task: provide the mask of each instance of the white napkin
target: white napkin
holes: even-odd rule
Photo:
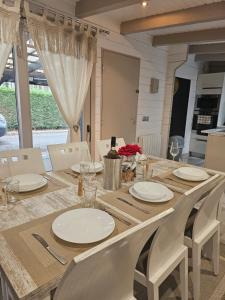
[[[160,184],[152,182],[138,182],[133,185],[133,189],[135,193],[141,197],[148,199],[160,199],[164,197],[167,193],[167,188],[164,186]]]

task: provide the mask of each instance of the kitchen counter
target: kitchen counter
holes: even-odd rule
[[[223,132],[215,132],[211,134],[208,135],[208,140],[206,148],[205,165],[205,167],[220,171],[225,172],[225,131]]]
[[[225,133],[225,126],[220,126],[222,127],[213,128],[215,129],[202,130],[201,133],[205,133],[209,134],[219,132],[223,132],[224,131]]]

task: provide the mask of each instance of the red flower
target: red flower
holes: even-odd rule
[[[118,154],[121,156],[128,156],[126,157],[136,155],[136,153],[138,153],[142,154],[142,150],[140,146],[136,144],[127,144],[127,145],[120,148],[119,147]]]

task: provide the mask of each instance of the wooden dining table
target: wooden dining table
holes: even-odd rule
[[[75,209],[81,207],[81,200],[78,195],[78,176],[70,170],[61,170],[63,171],[49,172],[44,175],[48,182],[46,186],[36,191],[25,193],[19,193],[17,203],[9,206],[8,211],[0,211],[0,271],[2,282],[2,290],[3,294],[9,293],[12,299],[43,299],[51,293],[58,285],[68,265],[62,265],[47,252],[44,248],[31,234],[38,233],[48,241],[49,245],[69,261],[70,261],[77,255],[95,246],[100,243],[86,244],[81,245],[75,244],[71,244],[58,239],[53,233],[51,227],[52,223],[57,216],[68,210]],[[96,207],[104,210],[110,214],[114,219],[116,225],[114,231],[107,239],[119,234],[136,225],[174,206],[181,197],[183,193],[199,185],[199,182],[185,181],[174,176],[172,171],[185,164],[155,157],[151,157],[151,166],[153,169],[153,180],[168,186],[173,191],[174,196],[171,200],[164,203],[147,203],[139,200],[131,196],[128,191],[129,187],[132,183],[124,183],[118,191],[112,192],[103,189],[103,178],[101,174],[97,174],[97,192]],[[224,174],[211,170],[207,170],[210,176],[217,174]]]

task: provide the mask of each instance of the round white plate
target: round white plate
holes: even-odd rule
[[[162,185],[162,184],[151,182],[143,181],[145,182],[138,182],[133,185],[133,191],[134,191],[136,195],[138,195],[143,198],[148,199],[154,200],[156,199],[160,199],[166,196],[168,188]]]
[[[10,180],[12,180],[12,185],[14,180],[19,182],[19,192],[26,192],[35,190],[40,188],[46,185],[47,184],[47,180],[41,175],[37,174],[34,174],[30,173],[32,174],[25,174],[17,175],[10,177]]]
[[[174,197],[174,193],[170,190],[169,191],[169,188],[167,193],[163,198],[159,199],[150,199],[144,198],[136,194],[133,189],[133,187],[132,185],[129,189],[129,193],[133,196],[138,199],[146,202],[159,203],[166,202],[170,200]]]
[[[90,163],[90,168],[89,172],[92,173],[96,172],[97,173],[102,171],[103,169],[103,164],[99,162],[95,162],[94,165],[94,169],[93,167],[93,163]],[[75,164],[71,166],[71,170],[77,173],[80,173],[80,164]]]
[[[189,167],[182,167],[173,171],[173,174],[178,177],[185,180],[190,181],[201,181],[206,180],[210,177],[209,176],[206,171],[197,168]]]
[[[115,222],[113,218],[107,213],[103,211],[97,209],[89,208],[81,208],[77,209],[68,211],[57,217],[54,221],[52,225],[52,229],[55,235],[61,239],[65,241],[79,244],[83,244],[96,242],[104,239],[110,235],[113,231],[115,227]]]

